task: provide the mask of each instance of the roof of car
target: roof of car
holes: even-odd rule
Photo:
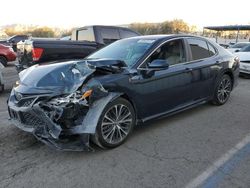
[[[157,35],[150,35],[136,36],[131,38],[144,39],[149,39],[153,40],[154,38],[154,40],[163,39],[180,38],[178,37],[196,37],[203,38],[203,37],[191,35],[185,34],[161,34]]]

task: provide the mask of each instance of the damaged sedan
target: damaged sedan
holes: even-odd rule
[[[229,99],[231,90],[237,85],[237,79],[239,72],[239,60],[233,55],[225,50],[217,44],[200,37],[185,35],[156,35],[154,36],[143,36],[120,40],[96,52],[85,59],[45,65],[35,65],[23,71],[19,75],[20,79],[12,90],[8,102],[8,107],[10,119],[18,128],[31,133],[39,140],[51,146],[61,150],[92,150],[89,144],[90,140],[102,148],[115,148],[124,142],[132,132],[134,126],[152,119],[164,117],[210,101],[217,105],[225,104]]]

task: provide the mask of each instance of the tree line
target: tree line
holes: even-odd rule
[[[58,32],[58,28],[56,31],[54,28],[50,28],[50,27],[45,26],[36,28],[38,27],[33,28],[29,27],[28,29],[18,29],[11,27],[5,29],[4,31],[8,36],[19,35],[30,35],[33,37],[52,38],[57,37],[61,37],[69,35],[71,35],[71,33],[72,29],[68,30],[59,30]]]
[[[160,23],[133,23],[128,25],[128,27],[144,35],[155,34],[161,34],[180,33],[189,33],[195,30],[197,28],[194,26],[189,26],[187,23],[180,19],[174,19],[176,20],[167,21]],[[71,35],[71,33],[72,29],[67,30],[63,30],[57,31],[53,28],[47,27],[30,27],[27,29],[17,29],[14,27],[9,27],[4,30],[7,35],[10,36],[21,34],[32,35],[30,36],[37,37],[50,37],[48,38],[56,37],[60,37],[64,36]]]
[[[165,21],[161,23],[133,23],[129,25],[129,29],[130,28],[144,35],[159,34],[165,34],[184,33],[191,33],[196,32],[197,29],[196,26],[191,26],[185,22],[181,19],[176,19],[169,21]]]

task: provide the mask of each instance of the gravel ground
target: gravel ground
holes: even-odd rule
[[[36,140],[33,136],[22,131],[13,126],[8,120],[7,108],[6,101],[12,85],[18,78],[12,62],[4,71],[4,77],[6,80],[6,88],[5,92],[0,94],[0,155],[1,159],[0,166],[0,187],[23,187],[27,188],[44,187],[141,187],[183,187],[194,178],[200,174],[212,164],[217,159],[229,150],[247,135],[250,133],[250,118],[249,114],[250,98],[250,80],[246,79],[240,78],[238,87],[234,90],[227,104],[219,107],[206,104],[198,107],[161,120],[151,122],[143,126],[137,127],[132,135],[124,145],[112,150],[103,150],[95,147],[96,152],[62,152],[53,150]],[[229,174],[225,174],[225,178],[220,182],[219,187],[250,187],[250,166],[245,164],[249,164],[249,155]]]

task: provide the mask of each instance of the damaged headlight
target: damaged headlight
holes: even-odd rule
[[[90,105],[95,101],[99,99],[108,95],[108,91],[104,88],[100,82],[94,79],[91,79],[87,84],[82,87],[82,94],[83,92],[82,98],[87,99],[89,105]]]

